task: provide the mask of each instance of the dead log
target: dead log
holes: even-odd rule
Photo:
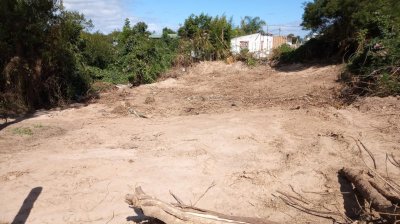
[[[370,204],[372,208],[382,215],[380,216],[390,219],[395,219],[400,217],[400,209],[389,200],[383,195],[374,187],[371,185],[369,177],[365,175],[363,171],[361,170],[349,168],[344,168],[339,172],[343,175],[352,183],[357,190]]]
[[[242,217],[226,215],[215,212],[185,205],[181,202],[177,204],[172,204],[164,202],[156,198],[146,195],[140,187],[137,187],[134,194],[128,194],[125,199],[128,204],[136,208],[140,208],[145,216],[155,218],[167,224],[224,224],[228,223],[237,224],[275,224],[277,223],[257,218]]]
[[[394,204],[398,204],[396,205],[400,206],[400,196],[386,189],[382,186],[380,185],[376,182],[372,180],[369,180],[370,184],[381,194],[387,199],[393,203]]]

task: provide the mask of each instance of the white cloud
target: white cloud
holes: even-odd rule
[[[94,25],[95,25],[94,30],[99,30],[104,33],[108,33],[114,31],[112,30],[121,29],[123,25],[126,18],[129,18],[132,24],[142,21],[146,22],[149,28],[149,31],[153,31],[160,32],[163,28],[158,24],[154,23],[151,18],[145,19],[140,18],[136,17],[130,13],[124,5],[122,0],[64,0],[64,5],[67,10],[77,11],[85,15],[86,18],[92,20]]]

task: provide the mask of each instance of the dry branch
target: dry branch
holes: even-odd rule
[[[400,168],[400,161],[397,161],[394,156],[393,154],[388,155],[387,153],[387,155],[388,161],[393,165],[399,168]]]
[[[372,180],[369,180],[370,184],[381,194],[390,201],[394,204],[400,205],[400,196],[394,193],[393,193],[381,186],[379,184]]]
[[[312,202],[305,202],[309,200],[304,199],[304,200],[289,194],[281,191],[276,191],[281,195],[277,196],[274,195],[272,196],[279,197],[285,204],[294,208],[302,212],[315,216],[326,219],[330,219],[331,220],[335,223],[341,223],[338,221],[338,217],[340,217],[347,221],[346,223],[351,223],[351,220],[339,211],[335,212],[325,207],[324,205],[320,206],[315,206],[310,203]],[[302,199],[304,197],[300,195],[299,195]]]
[[[364,145],[360,139],[357,139],[353,137],[350,138],[353,138],[355,140],[356,144],[356,145],[358,148],[360,152],[360,156],[362,156],[362,149],[364,149],[368,154],[372,160],[373,161],[374,169],[377,169],[376,161],[375,158],[370,150]],[[361,145],[362,147],[359,146]]]
[[[177,204],[184,205],[184,202],[177,196],[171,191],[170,192],[171,196],[179,203]]]
[[[182,204],[170,204],[153,197],[146,195],[140,187],[137,187],[134,194],[128,194],[125,199],[128,204],[136,208],[140,208],[146,216],[158,219],[167,224],[224,224],[228,223],[239,224],[275,224],[277,223],[257,218],[241,217],[226,215],[215,212],[184,205]],[[175,196],[174,198],[180,203],[184,203]]]
[[[360,170],[349,168],[344,168],[339,172],[342,174],[350,181],[361,195],[370,203],[372,208],[378,212],[378,213],[387,215],[392,216],[391,219],[395,216],[400,216],[400,211],[395,204],[394,206],[391,201],[382,194],[381,195],[380,191],[385,188],[379,187],[379,190],[374,187],[370,182],[370,178],[366,176],[362,170]],[[373,184],[379,186],[378,184],[375,183]]]
[[[374,168],[377,169],[376,161],[375,158],[370,150],[364,145],[362,141],[358,139],[359,142],[365,151],[368,153],[372,160],[374,165]]]

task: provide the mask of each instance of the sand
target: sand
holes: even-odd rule
[[[309,215],[288,206],[277,197],[277,190],[293,193],[292,188],[316,205],[322,205],[332,210],[344,211],[343,198],[338,170],[344,166],[366,168],[352,139],[360,139],[376,157],[379,171],[386,176],[386,165],[390,176],[399,183],[400,170],[385,162],[387,152],[400,159],[400,99],[395,97],[379,98],[361,98],[351,105],[342,105],[337,97],[341,87],[336,80],[342,69],[341,65],[321,66],[294,65],[276,70],[264,65],[251,69],[239,63],[228,65],[222,62],[205,62],[184,70],[178,69],[156,83],[133,88],[118,88],[101,94],[100,98],[88,104],[74,104],[69,107],[37,112],[32,117],[1,126],[0,137],[0,222],[11,223],[19,213],[17,220],[32,224],[59,223],[141,223],[141,219],[124,201],[124,196],[140,185],[149,194],[169,202],[173,201],[169,189],[188,204],[194,204],[207,188],[214,182],[214,186],[197,202],[196,206],[232,215],[259,217],[283,223],[331,223],[333,221]],[[35,199],[33,208],[17,213],[28,196]],[[363,157],[367,164],[373,166],[368,156],[365,152]],[[33,198],[30,193],[33,188],[36,194]],[[27,133],[20,130],[31,130]]]

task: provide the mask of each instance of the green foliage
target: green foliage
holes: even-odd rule
[[[252,53],[250,53],[248,49],[241,49],[240,54],[235,58],[238,60],[244,62],[247,66],[251,67],[255,67],[258,63],[258,61],[254,56]]]
[[[80,42],[80,32],[91,23],[86,21],[82,15],[75,13],[64,11],[58,1],[52,0],[39,0],[35,1],[23,0],[18,1],[10,0],[2,0],[0,4],[0,47],[2,51],[0,58],[0,96],[2,108],[6,113],[21,112],[19,108],[25,108],[25,111],[41,107],[56,105],[69,100],[78,98],[80,95],[84,95],[90,84],[90,77],[84,72],[81,57],[77,46]],[[18,103],[14,108],[10,103],[14,99],[18,99]]]
[[[301,62],[315,62],[313,61],[324,62],[335,61],[337,57],[338,47],[337,43],[334,41],[330,41],[326,39],[322,38],[312,38],[304,44],[296,49],[291,48],[289,45],[285,44],[273,50],[272,60],[276,60],[281,64]]]
[[[205,14],[201,14],[198,16],[192,15],[186,19],[183,26],[178,30],[179,36],[183,39],[182,46],[186,47],[185,49],[181,49],[181,54],[192,56],[198,60],[219,60],[224,59],[230,55],[230,42],[233,33],[232,24],[232,19],[228,20],[225,16],[220,16],[212,17]]]
[[[162,34],[162,38],[167,39],[170,37],[167,35],[172,34],[176,34],[176,32],[169,28],[165,27],[166,28],[163,28]]]
[[[163,72],[172,66],[175,56],[175,52],[178,46],[178,40],[169,37],[169,34],[174,34],[173,30],[166,28],[163,29],[163,36],[159,39],[152,39],[149,37],[151,33],[147,31],[147,24],[140,22],[131,27],[130,19],[126,19],[122,31],[115,31],[109,35],[105,35],[98,33],[81,33],[84,41],[81,45],[82,54],[86,65],[85,70],[93,80],[117,84],[130,82],[134,85],[139,85],[145,83],[151,83]]]
[[[175,50],[177,46],[177,40],[170,39],[167,34],[172,31],[164,28],[164,36],[160,39],[149,39],[150,32],[147,31],[147,24],[140,22],[130,28],[130,24],[128,19],[122,31],[118,36],[117,55],[117,59],[110,69],[113,73],[113,77],[106,76],[104,80],[114,82],[128,81],[134,85],[153,82],[161,73],[170,68],[175,56]]]
[[[291,60],[290,56],[294,50],[291,46],[287,44],[284,44],[274,49],[273,50],[271,58],[272,60],[276,60],[279,59],[285,61],[291,61],[292,59]]]
[[[342,81],[346,81],[352,88],[351,94],[360,94],[358,95],[370,94],[379,96],[396,95],[400,95],[400,39],[399,35],[393,36],[389,35],[382,38],[375,38],[367,43],[355,53],[349,61],[346,73],[342,76],[347,78]]]
[[[258,61],[252,56],[248,57],[247,56],[245,62],[247,66],[251,67],[255,67],[258,63]]]
[[[382,35],[386,26],[392,22],[386,19],[399,13],[392,9],[399,3],[394,0],[374,0],[376,1],[364,0],[355,1],[351,0],[314,0],[314,2],[310,2],[306,4],[302,25],[306,28],[311,30],[316,33],[322,34],[340,42],[350,42],[354,41],[358,33],[362,30],[368,31],[367,34],[370,37],[377,37]]]
[[[13,128],[12,130],[13,134],[22,136],[26,135],[30,136],[33,135],[33,131],[28,127],[20,127],[16,128]]]
[[[92,33],[82,32],[81,37],[83,41],[80,47],[85,61],[87,65],[96,67],[101,69],[105,69],[109,65],[115,61],[116,56],[116,52],[113,46],[113,40],[111,36],[102,34],[98,32]]]
[[[303,62],[317,60],[327,60],[339,62],[343,61],[347,62],[347,69],[342,75],[342,80],[350,86],[349,95],[362,95],[369,94],[381,96],[400,94],[399,88],[400,84],[400,12],[400,5],[397,0],[377,0],[373,1],[365,0],[356,1],[350,0],[315,0],[306,4],[302,25],[313,32],[316,37],[310,40],[294,51],[283,53],[278,56],[280,63],[293,62]]]
[[[43,127],[46,127],[41,124],[35,124],[34,123],[33,128],[38,129],[45,128]]]
[[[65,11],[60,0],[1,0],[0,5],[0,72],[0,113],[6,115],[23,113],[38,108],[55,106],[66,103],[71,100],[77,100],[96,89],[90,87],[93,82],[125,83],[129,82],[135,85],[153,82],[163,72],[173,65],[187,66],[195,61],[204,60],[221,60],[230,56],[230,42],[233,35],[260,32],[265,24],[259,17],[245,17],[242,21],[240,29],[233,29],[232,20],[224,16],[212,17],[204,14],[190,16],[179,30],[180,39],[175,38],[176,32],[168,28],[164,28],[160,39],[151,39],[145,23],[141,22],[132,25],[127,18],[121,31],[115,31],[107,35],[97,32],[90,34],[89,30],[93,28],[91,21],[85,20],[84,16],[78,13]],[[250,65],[255,65],[256,61],[251,54],[246,54],[243,60]]]
[[[241,21],[240,26],[238,29],[238,34],[241,35],[246,35],[258,33],[264,33],[263,28],[266,24],[266,22],[259,17],[253,17],[245,16]]]

